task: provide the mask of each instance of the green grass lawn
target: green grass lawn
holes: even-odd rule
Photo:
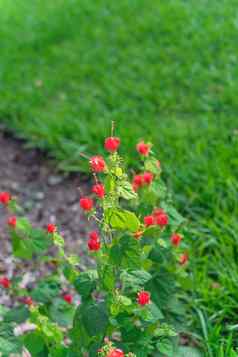
[[[238,267],[237,263],[238,249],[238,97],[237,34],[238,30],[237,1],[215,0],[122,0],[118,1],[94,0],[56,0],[52,1],[0,0],[0,119],[20,137],[25,137],[31,145],[47,149],[58,161],[63,170],[84,170],[84,163],[78,153],[83,151],[90,153],[100,152],[103,139],[110,129],[111,119],[116,121],[117,133],[122,139],[122,151],[130,153],[130,164],[135,160],[134,145],[140,137],[153,141],[164,168],[165,176],[176,197],[179,209],[191,220],[191,263],[194,286],[188,301],[194,326],[199,328],[206,346],[208,356],[220,357],[237,356],[231,349],[237,347]]]

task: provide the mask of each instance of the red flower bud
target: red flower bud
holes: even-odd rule
[[[148,156],[150,152],[151,146],[152,145],[144,143],[144,141],[142,141],[138,143],[136,147],[136,148],[138,152],[139,153],[144,156]]]
[[[154,217],[151,215],[146,216],[144,218],[144,222],[145,226],[150,226],[154,224]]]
[[[186,254],[182,254],[179,259],[179,263],[182,265],[185,265],[188,261],[189,257],[188,254],[184,253]]]
[[[154,175],[153,177],[153,174],[150,172],[145,172],[143,175],[143,179],[144,183],[149,185],[150,184],[152,183]]]
[[[98,172],[96,173],[103,172],[105,169],[106,165],[104,160],[102,156],[96,155],[98,156],[94,156],[90,159],[89,163],[90,163],[91,170],[94,172]]]
[[[163,213],[164,214],[161,214],[155,217],[156,224],[160,226],[161,227],[163,227],[167,225],[168,223],[168,218],[167,214]]]
[[[4,205],[8,205],[8,204],[11,199],[11,195],[7,192],[0,192],[0,203],[2,203]]]
[[[109,352],[106,357],[123,357],[125,356],[123,351],[119,349],[113,349],[110,351]]]
[[[64,294],[63,297],[64,301],[68,303],[68,304],[72,304],[73,300],[73,296],[70,294]]]
[[[10,288],[11,282],[7,277],[2,277],[4,278],[0,278],[0,284],[3,288],[7,289]]]
[[[105,195],[105,189],[103,184],[98,183],[94,185],[93,184],[92,191],[92,192],[96,194],[99,198],[103,198]]]
[[[106,150],[110,152],[114,152],[117,151],[118,148],[120,144],[120,139],[117,137],[109,137],[105,139],[105,141],[104,146]]]
[[[31,297],[29,296],[25,297],[22,298],[22,303],[26,305],[31,306],[33,303],[33,301]]]
[[[47,232],[53,234],[51,233],[55,233],[57,231],[57,227],[53,224],[52,225],[51,223],[47,225]]]
[[[81,198],[80,201],[80,206],[83,210],[88,211],[90,211],[93,207],[93,203],[92,199],[85,197],[83,198]]]
[[[17,223],[17,218],[14,216],[10,217],[9,217],[7,222],[10,227],[15,228]]]
[[[172,234],[172,235],[170,239],[172,244],[172,245],[177,246],[175,247],[179,246],[180,243],[182,239],[182,236],[179,234],[176,233]]]
[[[143,186],[144,182],[143,177],[142,175],[135,175],[133,179],[133,180],[132,184],[138,187],[138,188],[142,186]]]
[[[143,291],[139,292],[137,296],[137,300],[138,304],[142,305],[142,306],[150,303],[150,293],[146,291]]]
[[[160,170],[161,166],[161,163],[158,159],[157,161],[157,166]]]
[[[89,239],[88,242],[88,249],[91,251],[98,251],[100,249],[101,245],[100,241],[92,239]]]

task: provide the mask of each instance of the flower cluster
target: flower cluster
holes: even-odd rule
[[[144,217],[144,223],[146,227],[154,225],[157,225],[161,227],[162,228],[168,225],[169,221],[169,217],[168,216],[163,209],[159,208],[160,209],[156,209],[151,213],[153,214]]]
[[[59,226],[50,222],[42,229],[32,227],[31,223],[14,210],[14,199],[9,192],[0,192],[0,203],[7,208],[8,217],[6,225],[11,236],[13,253],[19,259],[33,259],[51,264],[52,272],[41,280],[33,289],[22,289],[18,277],[10,279],[6,276],[0,277],[0,288],[11,295],[17,294],[17,303],[26,304],[29,321],[36,325],[42,346],[42,355],[54,355],[55,349],[62,355],[70,354],[71,350],[81,357],[89,352],[92,356],[104,338],[105,345],[98,350],[98,357],[135,357],[140,355],[143,343],[143,356],[159,355],[165,352],[159,348],[163,338],[169,338],[174,335],[173,329],[170,325],[174,315],[166,306],[161,305],[160,294],[157,284],[162,278],[161,272],[165,272],[163,296],[169,290],[169,296],[161,300],[171,301],[170,290],[165,286],[177,277],[176,273],[186,274],[184,267],[187,263],[189,258],[184,237],[187,233],[183,229],[183,219],[171,204],[165,193],[166,189],[161,177],[161,167],[160,162],[152,151],[152,144],[140,141],[135,148],[139,155],[140,170],[132,177],[126,173],[122,158],[117,154],[122,141],[112,133],[103,143],[108,156],[94,155],[87,159],[90,171],[93,175],[93,182],[87,195],[80,193],[79,206],[86,215],[92,228],[87,234],[85,245],[95,263],[90,270],[80,266],[80,258],[82,254],[78,252],[74,255],[68,255],[64,249],[64,239],[60,233]],[[29,340],[36,337],[29,332]],[[160,259],[164,253],[167,259]],[[29,352],[34,354],[31,350],[29,345]]]

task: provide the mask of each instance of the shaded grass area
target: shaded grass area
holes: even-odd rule
[[[208,356],[232,356],[232,346],[236,347],[237,333],[238,270],[237,263],[238,164],[238,102],[237,31],[238,25],[237,2],[222,0],[158,1],[136,0],[115,2],[95,0],[14,1],[0,1],[0,34],[1,38],[0,83],[0,117],[15,133],[28,139],[29,144],[46,149],[57,159],[61,168],[65,170],[85,170],[85,164],[79,154],[83,151],[90,153],[99,152],[105,133],[109,132],[111,120],[117,120],[117,134],[122,137],[122,151],[129,154],[129,163],[134,165],[136,158],[134,146],[139,137],[153,141],[164,168],[164,174],[171,188],[175,192],[178,206],[191,221],[191,263],[194,285],[188,301],[195,324],[199,327],[207,347]]]

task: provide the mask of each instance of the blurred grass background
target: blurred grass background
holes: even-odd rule
[[[167,0],[122,0],[118,1],[96,0],[14,0],[0,0],[0,120],[19,136],[27,139],[29,145],[46,149],[58,162],[61,169],[68,170],[85,170],[79,154],[82,150],[88,153],[100,152],[104,137],[109,133],[111,120],[115,120],[117,124],[117,133],[122,139],[122,151],[128,153],[132,164],[135,157],[134,144],[141,138],[153,141],[164,168],[166,178],[176,197],[178,207],[191,221],[191,261],[194,285],[188,302],[191,308],[191,317],[203,336],[208,356],[220,357],[233,356],[237,344],[238,269],[237,264],[238,244],[238,164],[238,63],[238,9],[236,0]]]

